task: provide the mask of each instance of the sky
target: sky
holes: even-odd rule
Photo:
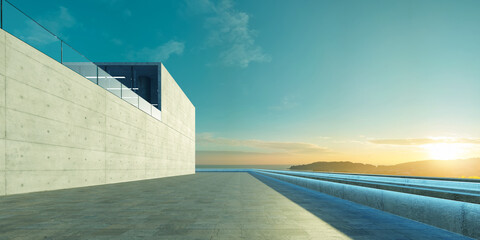
[[[454,0],[396,0],[261,0],[163,0],[159,1],[95,0],[78,1],[52,0],[37,1],[8,0],[94,62],[127,62],[162,61],[196,108],[196,136],[197,164],[303,164],[318,161],[348,161],[382,165],[430,159],[448,160],[480,157],[480,21],[480,1]],[[40,49],[44,46],[59,44],[40,29],[7,6],[3,24],[9,32],[26,37]],[[54,58],[58,51],[45,48]]]

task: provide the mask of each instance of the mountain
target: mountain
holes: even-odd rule
[[[473,158],[471,159],[447,160],[430,160],[410,162],[393,165],[383,165],[377,166],[369,164],[355,163],[346,161],[340,162],[316,162],[304,165],[295,165],[290,167],[291,170],[305,170],[325,172],[359,173],[370,174],[402,175],[411,176],[444,177],[450,177],[457,178],[461,177],[476,178],[480,178],[480,158]]]

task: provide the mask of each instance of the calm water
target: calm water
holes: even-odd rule
[[[281,170],[288,170],[288,168],[292,165],[196,165],[196,168],[200,169],[201,168],[206,168],[213,169],[211,168],[219,169],[217,168],[224,169],[262,169]]]

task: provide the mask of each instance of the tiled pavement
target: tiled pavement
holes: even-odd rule
[[[315,192],[263,176],[256,178],[248,173],[227,173],[217,172],[117,184],[0,197],[0,239],[173,239],[461,239],[461,236],[436,228],[323,194]]]

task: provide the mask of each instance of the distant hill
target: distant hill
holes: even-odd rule
[[[304,165],[295,165],[290,167],[291,170],[307,170],[325,172],[361,173],[370,174],[404,175],[411,176],[445,177],[452,177],[457,178],[461,177],[476,178],[480,178],[480,158],[474,158],[472,159],[448,160],[430,160],[410,162],[388,166],[384,165],[377,166],[369,164],[355,163],[346,161],[342,162],[316,162]]]

